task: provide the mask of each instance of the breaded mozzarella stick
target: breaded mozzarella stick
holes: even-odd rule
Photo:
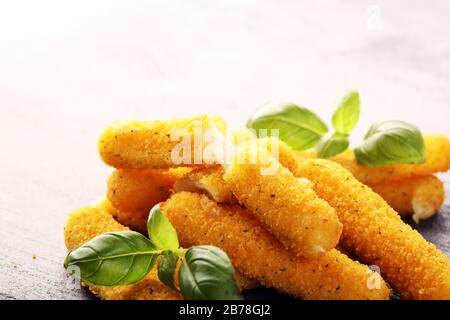
[[[373,185],[369,185],[375,192],[382,196],[393,209],[403,216],[412,216],[413,220],[417,223],[421,220],[427,219],[435,215],[444,202],[445,196],[444,184],[436,177],[431,175],[429,176],[419,177],[395,181],[390,181]]]
[[[222,118],[205,116],[200,116],[188,119],[167,121],[140,121],[118,122],[106,128],[100,137],[98,146],[100,155],[105,163],[119,169],[161,169],[170,167],[199,165],[204,164],[203,153],[206,144],[204,135],[210,128],[215,128],[225,135],[226,125]]]
[[[177,231],[182,245],[187,246],[204,244],[215,245],[222,249],[227,253],[236,269],[246,276],[258,280],[261,284],[302,299],[389,299],[390,291],[381,277],[376,273],[369,270],[367,266],[351,260],[346,256],[334,249],[314,259],[307,259],[299,257],[286,250],[257,220],[254,216],[238,206],[221,206],[204,195],[186,192],[181,192],[174,195],[162,205],[162,209]]]
[[[299,164],[298,173],[312,181],[317,194],[335,208],[344,227],[340,244],[346,249],[351,251],[364,262],[377,265],[381,268],[381,273],[385,278],[404,299],[450,299],[450,263],[449,258],[432,244],[428,242],[416,231],[402,221],[397,213],[376,193],[353,177],[351,173],[335,162],[324,160],[308,160]]]
[[[338,244],[342,228],[334,209],[316,195],[310,185],[296,178],[289,170],[285,168],[265,149],[259,146],[257,142],[251,141],[240,146],[234,162],[227,168],[223,177],[225,182],[239,202],[251,211],[284,245],[298,255],[308,257],[312,257],[329,250],[333,248]]]
[[[121,169],[113,172],[108,180],[108,184],[107,195],[108,199],[115,208],[122,211],[145,211],[148,213],[153,206],[167,199],[170,195],[174,184],[177,179],[174,175],[167,171],[159,170],[139,170]]]

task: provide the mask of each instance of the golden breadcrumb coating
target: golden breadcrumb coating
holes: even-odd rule
[[[346,256],[334,249],[321,255],[315,259],[308,259],[297,256],[286,250],[258,221],[254,216],[238,206],[221,206],[204,195],[186,192],[181,192],[174,195],[162,205],[162,210],[177,230],[182,246],[201,245],[214,245],[219,247],[227,253],[236,269],[246,276],[257,280],[264,286],[275,288],[282,292],[299,298],[310,299],[386,299],[390,298],[390,292],[385,283],[379,275],[369,270],[367,266],[351,260]],[[369,288],[368,284],[378,283],[380,288]]]
[[[192,170],[192,168],[179,167],[181,168],[172,168],[168,170],[162,170],[149,169],[145,170],[121,169],[114,171],[108,180],[107,196],[109,201],[115,209],[113,215],[120,223],[129,227],[134,230],[145,233],[147,229],[147,221],[150,210],[157,204],[167,199],[171,194],[174,183]]]
[[[356,160],[353,151],[349,150],[339,155],[333,157],[329,159],[340,164],[354,175],[360,182],[370,185],[395,180],[401,180],[413,177],[421,176],[425,176],[440,172],[445,172],[450,170],[450,142],[447,137],[439,135],[432,135],[424,137],[426,154],[426,162],[422,164],[399,164],[387,166],[375,167],[365,167],[359,164]],[[306,159],[317,158],[317,154],[314,150],[297,152],[297,160],[301,161]]]
[[[144,211],[148,212],[155,205],[165,200],[170,196],[172,188],[176,180],[175,176],[168,172],[163,170],[139,170],[121,169],[113,172],[108,181],[107,195],[108,199],[115,208],[122,211]]]
[[[280,164],[284,167],[292,172],[294,172],[298,162],[297,157],[296,151],[295,151],[289,146],[284,142],[275,137],[270,137],[266,138],[258,139],[259,145],[269,150],[273,155],[277,153],[278,154],[276,157]]]
[[[403,216],[408,216],[412,215],[413,219],[417,224],[421,220],[427,219],[435,215],[444,202],[445,196],[444,184],[435,176],[431,175],[430,176],[418,177],[406,179],[398,181],[390,181],[373,185],[369,185],[375,192],[382,196],[393,209]]]
[[[71,214],[65,226],[64,232],[65,242],[68,250],[72,250],[95,237],[104,233],[109,232],[128,230],[128,228],[116,222],[112,216],[107,212],[97,207],[88,206],[80,209]],[[177,300],[182,299],[180,294],[161,283],[157,276],[155,267],[145,278],[136,284],[124,286],[88,286],[90,291],[102,299],[107,300]],[[102,201],[100,206],[107,206],[106,202]]]
[[[155,169],[182,166],[184,164],[176,162],[172,155],[172,150],[179,158],[180,162],[184,159],[190,163],[184,163],[188,166],[196,164],[203,164],[202,159],[203,148],[206,146],[207,142],[202,140],[203,133],[212,128],[216,128],[225,135],[226,125],[223,119],[218,117],[199,116],[192,118],[179,120],[165,121],[140,121],[118,122],[106,128],[100,137],[98,146],[100,155],[105,163],[116,168],[123,169]],[[185,146],[189,148],[191,152],[187,153],[183,153],[183,147],[179,150],[175,147],[182,145],[182,141],[186,142]]]
[[[335,162],[324,160],[308,160],[298,164],[298,173],[311,180],[318,195],[335,208],[344,227],[341,239],[341,245],[351,251],[364,262],[379,266],[384,277],[404,299],[450,299],[450,262],[447,256],[440,251],[432,244],[427,242],[419,233],[403,222],[398,214],[377,194],[354,178],[351,173]]]
[[[334,209],[317,196],[309,184],[299,181],[290,171],[279,164],[266,149],[262,148],[254,141],[241,145],[237,154],[236,161],[225,171],[224,180],[240,203],[246,207],[256,217],[288,248],[300,256],[311,257],[334,248],[338,243],[342,228]]]

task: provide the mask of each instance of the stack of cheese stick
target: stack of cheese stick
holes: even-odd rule
[[[438,135],[433,135],[424,137],[426,153],[426,163],[420,165],[400,164],[388,166],[371,168],[364,167],[358,164],[351,150],[339,155],[332,157],[331,160],[341,165],[350,172],[361,182],[370,187],[384,198],[397,212],[403,216],[411,216],[417,224],[420,221],[434,216],[442,205],[445,199],[445,192],[443,184],[435,174],[450,170],[450,141],[446,137]],[[296,151],[295,156],[298,161],[309,159],[317,158],[316,152],[312,150],[310,151]]]
[[[174,162],[173,151],[179,142],[172,140],[173,134],[181,129],[191,135],[200,121],[202,133],[212,128],[223,137],[228,134],[223,119],[204,116],[190,119],[163,122],[157,121],[116,123],[105,130],[99,141],[100,154],[105,163],[116,168],[108,181],[107,198],[94,206],[86,207],[72,213],[65,227],[66,246],[71,249],[102,233],[129,228],[144,232],[150,209],[158,203],[177,231],[182,246],[203,245],[214,245],[224,250],[230,258],[237,272],[237,278],[243,289],[258,286],[272,287],[283,293],[302,299],[390,299],[391,293],[390,286],[404,299],[450,299],[450,261],[446,256],[402,221],[397,213],[376,193],[361,182],[363,176],[372,177],[370,187],[385,183],[384,179],[378,179],[375,171],[351,168],[335,159],[331,161],[315,159],[314,153],[294,151],[276,138],[257,139],[250,133],[245,131],[230,135],[238,140],[231,143],[234,154],[230,162],[222,163],[216,159],[197,157],[209,147],[204,141],[189,140],[191,159],[202,160],[185,163]],[[90,287],[91,291],[104,299],[179,299],[181,295],[161,284],[154,272],[137,284],[123,287]],[[427,141],[427,164],[380,168],[380,174],[390,178],[402,174],[403,179],[422,179],[427,187],[431,172],[448,170],[450,160],[439,162],[428,141],[449,142],[445,138],[434,137]],[[391,182],[381,190],[398,189]],[[352,253],[351,259],[342,252]],[[273,148],[279,152],[274,157]],[[393,192],[386,193],[394,198]],[[423,172],[422,176],[413,174]]]

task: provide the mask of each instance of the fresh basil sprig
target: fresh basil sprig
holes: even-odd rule
[[[224,299],[242,299],[239,288],[236,282],[234,269],[227,255],[221,249],[211,246],[192,247],[187,250],[179,247],[178,237],[175,230],[158,205],[151,210],[147,224],[148,228],[149,238],[137,232],[131,231],[109,232],[99,236],[71,251],[65,258],[64,265],[67,270],[80,270],[73,275],[89,285],[101,285],[105,286],[128,285],[133,284],[143,279],[155,266],[157,259],[161,256],[158,266],[158,276],[163,283],[173,289],[178,290],[174,283],[175,274],[180,260],[182,261],[178,274],[181,293],[185,299],[203,299],[207,300]]]
[[[423,136],[418,128],[411,124],[403,121],[390,120],[376,123],[372,126],[366,135],[362,144],[354,150],[355,156],[359,163],[365,166],[379,166],[396,164],[401,163],[409,163],[416,164],[425,162],[425,149]]]
[[[293,148],[299,150],[305,150],[315,146],[320,140],[324,134],[328,132],[328,129],[324,122],[315,114],[306,108],[300,107],[294,104],[289,103],[287,104],[268,104],[257,110],[247,123],[247,127],[255,130],[259,138],[262,129],[268,130],[263,134],[270,134],[270,130],[274,129],[278,130],[279,138]]]
[[[360,113],[360,102],[359,93],[355,91],[351,91],[344,97],[333,115],[332,120],[333,126],[336,131],[334,134],[324,136],[317,147],[317,153],[319,158],[330,158],[347,150],[350,144],[349,135],[359,121]]]
[[[278,138],[297,150],[303,150],[316,147],[318,158],[329,158],[344,152],[349,148],[349,135],[359,121],[360,113],[360,100],[359,93],[351,90],[341,101],[332,118],[332,122],[335,132],[329,134],[327,127],[319,117],[308,109],[291,104],[271,104],[264,106],[252,115],[247,124],[248,128],[255,130],[258,137],[270,134],[270,129],[279,129],[279,134]],[[426,160],[423,137],[419,129],[413,125],[402,121],[391,121],[375,123],[367,134],[362,145],[355,149],[355,156],[358,163],[366,167],[405,163],[410,164],[422,163]]]

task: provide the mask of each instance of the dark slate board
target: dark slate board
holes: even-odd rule
[[[2,212],[0,223],[4,226],[8,225],[9,227],[6,233],[2,233],[1,244],[3,257],[0,261],[1,280],[0,285],[0,299],[96,299],[86,288],[75,288],[68,282],[62,263],[66,252],[62,240],[62,227],[49,215],[40,217],[39,224],[44,223],[48,226],[48,232],[42,233],[38,237],[34,238],[18,228],[29,227],[14,223],[15,216],[14,212]],[[422,233],[424,237],[435,244],[450,257],[450,206],[445,206],[436,217],[422,223],[418,226],[411,221],[406,221]],[[274,290],[264,289],[255,289],[244,292],[245,299],[286,299],[289,298],[278,293]],[[55,243],[55,239],[59,239],[60,243]],[[36,258],[32,259],[35,252]]]

